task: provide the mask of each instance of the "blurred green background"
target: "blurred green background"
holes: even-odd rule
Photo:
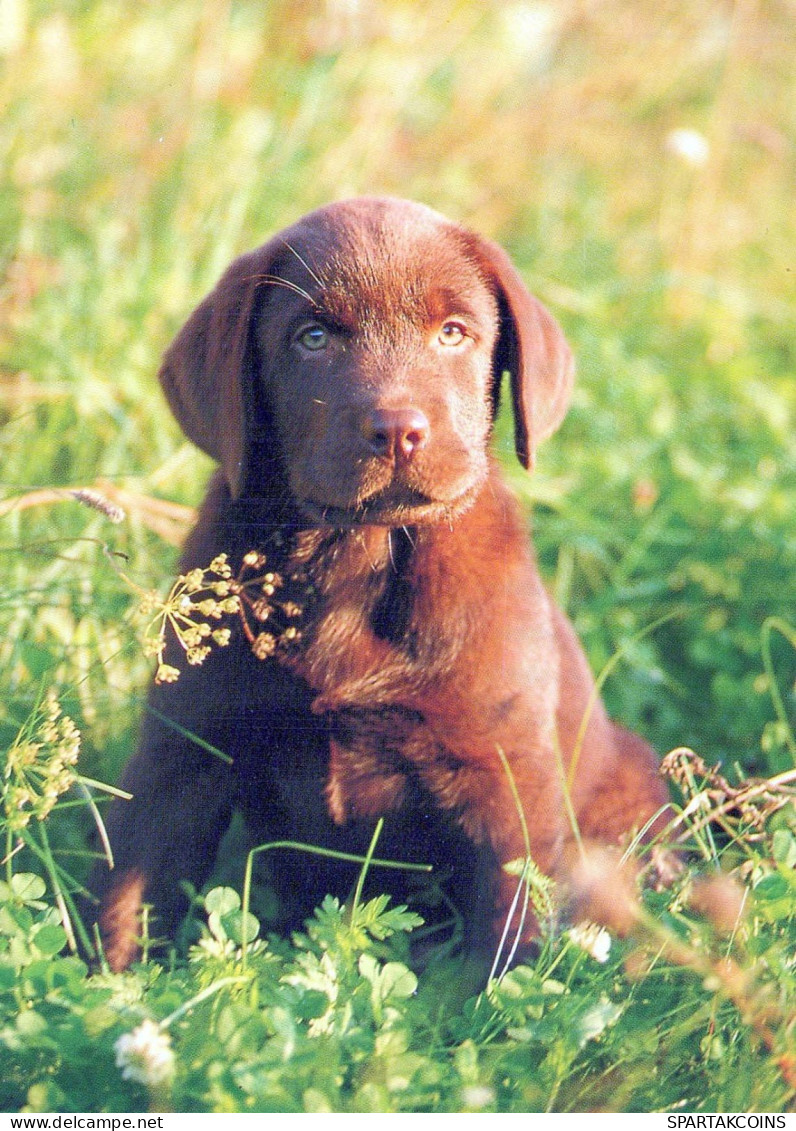
[[[116,573],[114,560],[140,585],[167,588],[182,519],[161,502],[198,503],[210,464],[183,439],[161,398],[155,375],[164,346],[231,259],[318,204],[357,193],[390,193],[419,199],[506,245],[532,288],[563,324],[579,360],[574,405],[561,431],[542,449],[532,478],[514,464],[506,419],[495,433],[513,483],[529,504],[545,576],[579,628],[597,672],[622,650],[605,688],[612,711],[644,732],[661,752],[682,744],[743,770],[770,774],[793,764],[788,733],[777,713],[760,643],[766,618],[794,619],[794,586],[794,314],[796,144],[795,7],[792,0],[540,0],[522,3],[389,0],[141,0],[137,2],[0,0],[0,375],[3,502],[0,506],[0,739],[12,739],[44,685],[56,688],[84,733],[84,772],[111,780],[130,751],[149,672],[130,613],[136,597]],[[129,517],[118,527],[62,492],[99,483],[125,505]],[[792,704],[793,648],[778,629],[767,634],[784,711]]]

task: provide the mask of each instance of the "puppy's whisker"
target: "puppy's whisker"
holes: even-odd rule
[[[322,280],[309,264],[287,240],[283,241],[284,245],[304,267],[315,283],[322,288],[323,284]]]
[[[272,275],[267,275],[263,276],[255,276],[258,282],[269,285],[280,286],[300,296],[310,303],[314,307],[318,305],[309,293],[298,285],[289,280],[283,279],[281,277]]]

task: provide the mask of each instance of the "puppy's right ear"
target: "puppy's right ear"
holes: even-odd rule
[[[245,478],[246,443],[244,411],[245,387],[256,379],[258,361],[252,323],[258,284],[267,272],[267,252],[262,248],[234,261],[209,296],[198,306],[166,352],[159,376],[170,407],[188,437],[204,451],[220,463],[233,497],[239,497]]]
[[[510,375],[515,424],[515,445],[518,458],[526,469],[533,467],[535,446],[559,427],[567,408],[574,379],[574,364],[571,351],[557,322],[539,300],[529,293],[521,276],[503,248],[482,237],[467,235],[482,268],[493,281],[499,305],[501,323],[494,361],[498,392],[501,373],[507,369]]]

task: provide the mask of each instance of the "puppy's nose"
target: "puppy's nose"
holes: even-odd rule
[[[362,434],[371,452],[376,456],[407,460],[411,459],[418,450],[425,446],[430,434],[429,421],[423,412],[413,407],[394,409],[374,409],[366,415],[361,424]]]

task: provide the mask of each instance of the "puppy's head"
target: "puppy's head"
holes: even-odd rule
[[[570,352],[556,321],[527,290],[504,250],[420,205],[393,199],[361,198],[328,206],[304,218],[258,250],[233,262],[215,289],[195,311],[166,354],[160,376],[171,407],[189,437],[220,462],[234,497],[288,488],[292,499],[310,522],[335,526],[368,523],[406,525],[450,518],[471,504],[487,477],[487,447],[503,371],[510,371],[518,458],[529,468],[535,444],[556,429],[565,412],[574,372]]]

